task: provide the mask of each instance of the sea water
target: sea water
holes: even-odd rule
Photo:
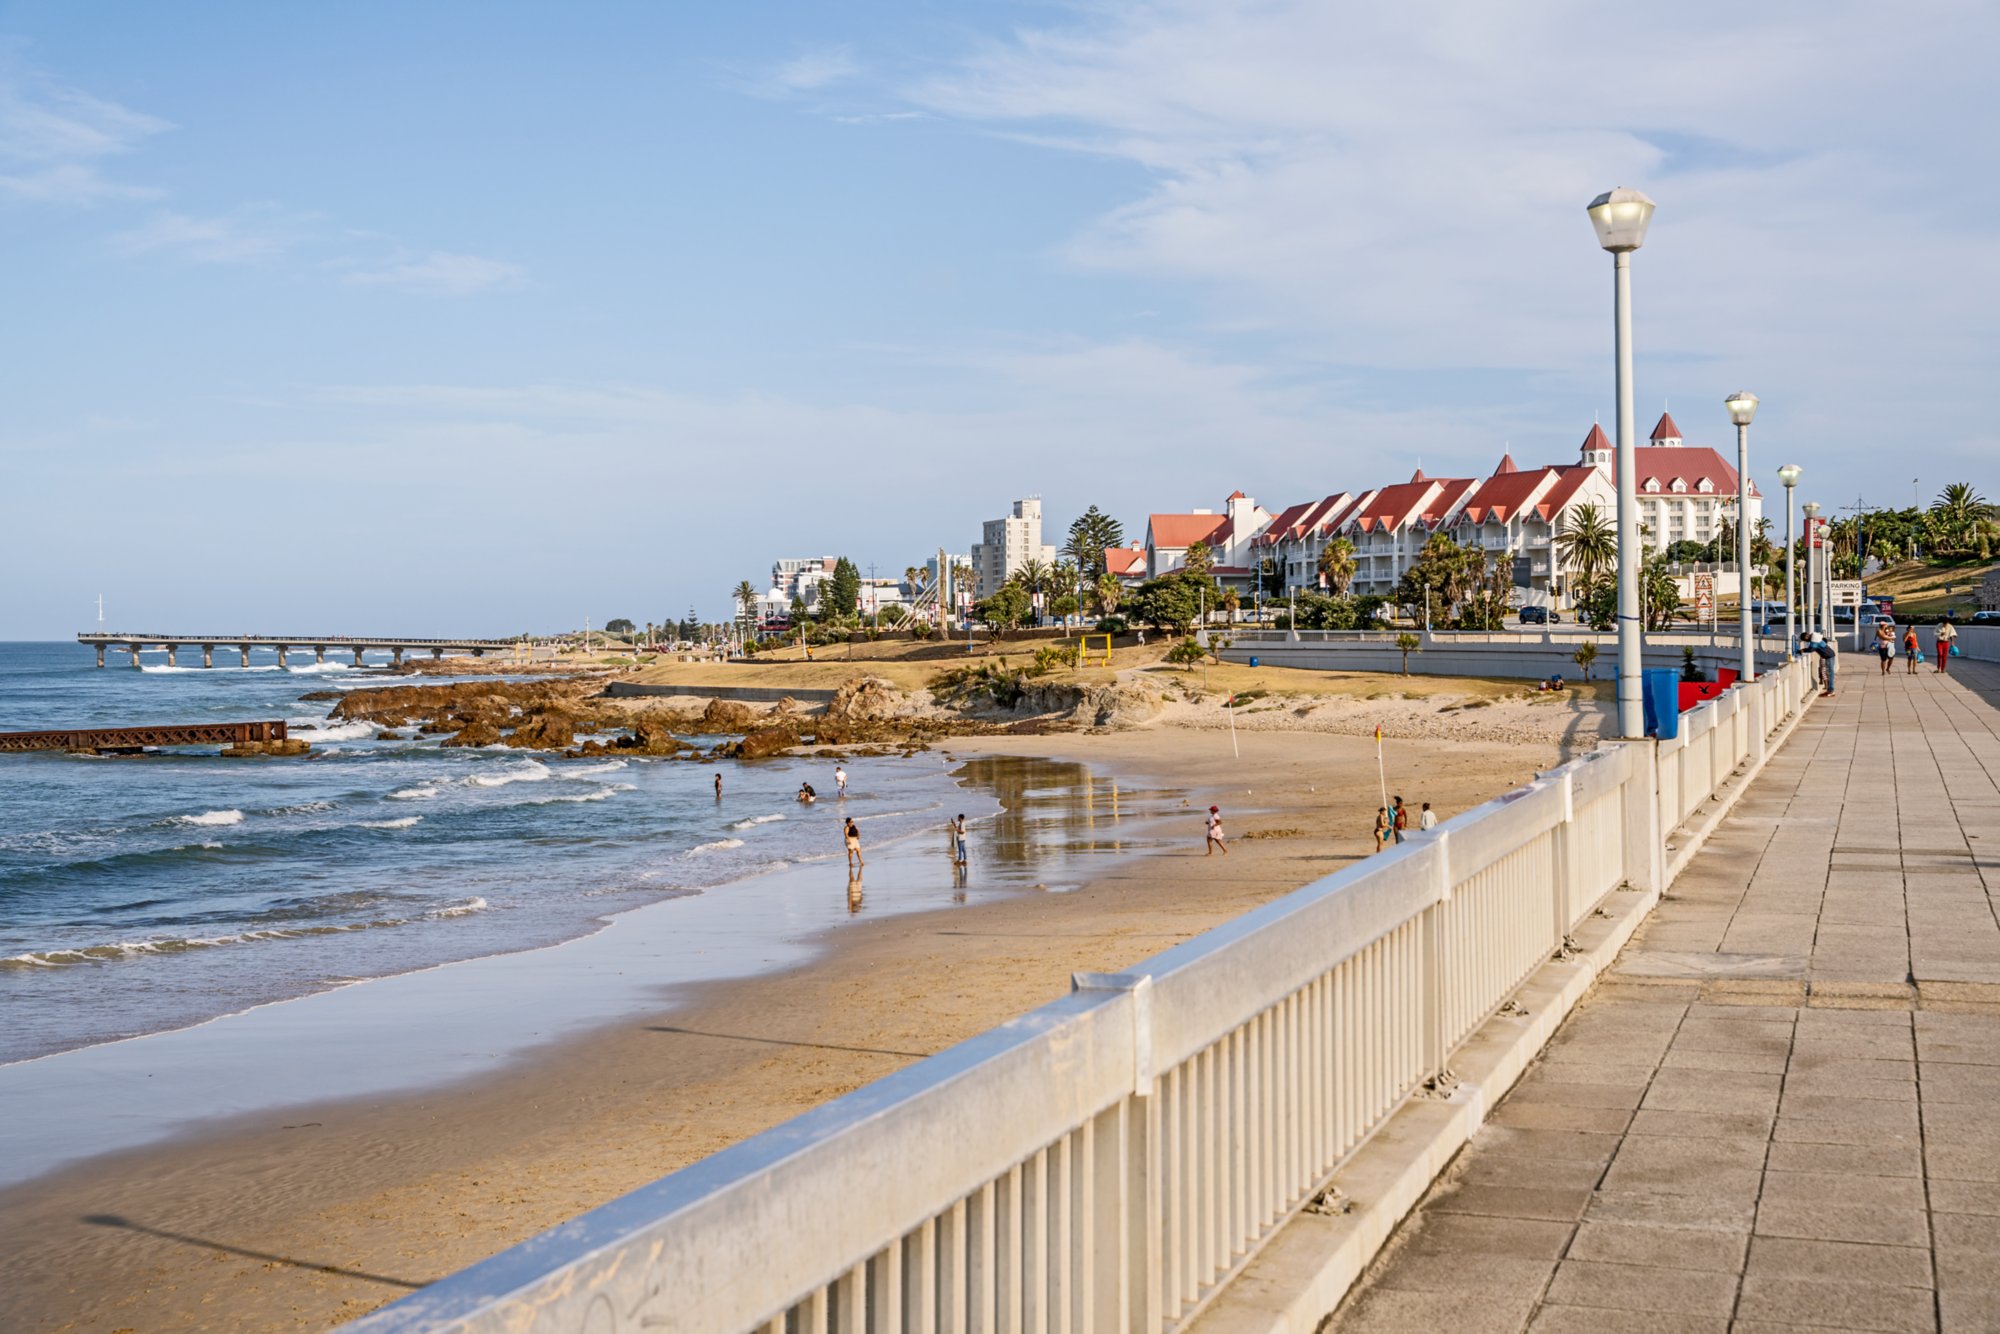
[[[710,894],[784,865],[841,858],[840,819],[855,816],[871,849],[941,826],[950,814],[995,815],[1005,781],[998,768],[955,769],[936,755],[851,761],[848,799],[801,806],[792,799],[803,779],[831,798],[832,761],[806,758],[720,765],[641,757],[577,759],[498,748],[443,748],[435,737],[383,740],[373,724],[328,722],[329,702],[301,700],[306,693],[388,683],[378,669],[276,663],[275,654],[253,650],[252,666],[167,667],[164,651],[145,651],[136,671],[120,653],[98,670],[93,650],[75,644],[0,644],[0,730],[282,719],[314,748],[306,758],[223,759],[210,747],[107,759],[52,753],[0,755],[0,1035],[0,1063],[183,1026],[257,1005],[458,960],[546,946],[595,931],[611,913],[678,896]]]

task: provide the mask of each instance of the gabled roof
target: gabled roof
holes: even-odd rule
[[[1231,525],[1228,516],[1211,514],[1154,514],[1149,516],[1148,530],[1151,543],[1155,548],[1184,549],[1199,541],[1214,545],[1227,540]]]
[[[1700,480],[1709,480],[1712,494],[1733,495],[1737,486],[1737,471],[1717,450],[1705,447],[1681,446],[1677,447],[1647,446],[1635,450],[1637,488],[1643,493],[1649,481],[1658,480],[1660,492],[1669,492],[1675,479],[1683,480],[1689,493],[1698,493]],[[1762,497],[1753,480],[1748,491],[1751,495]]]
[[[1253,540],[1253,546],[1271,546],[1286,538],[1300,535],[1305,517],[1319,502],[1307,501],[1291,505],[1275,516],[1269,526]]]
[[[1460,519],[1482,524],[1489,519],[1502,523],[1514,517],[1549,480],[1554,469],[1546,467],[1525,472],[1507,465],[1490,478],[1480,483],[1461,508]],[[1503,464],[1511,465],[1513,460],[1509,457],[1502,460]]]
[[[1671,417],[1670,413],[1664,412],[1649,437],[1654,441],[1658,441],[1666,439],[1680,439],[1684,438],[1683,434]]]
[[[1535,510],[1543,519],[1551,522],[1574,497],[1596,471],[1595,467],[1580,465],[1570,465],[1554,469],[1558,475],[1557,480],[1534,505]]]
[[[1342,522],[1356,524],[1362,532],[1399,529],[1415,519],[1433,524],[1450,514],[1459,502],[1476,484],[1472,479],[1426,479],[1381,488],[1355,507],[1355,513]]]
[[[1104,554],[1107,573],[1117,577],[1143,574],[1146,568],[1146,556],[1143,548],[1122,546],[1107,548]]]

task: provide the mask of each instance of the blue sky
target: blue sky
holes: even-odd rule
[[[1986,390],[1995,337],[1993,5],[1692,4],[1627,13],[1578,4],[1364,6],[1260,4],[0,5],[0,357],[4,357],[0,638],[61,637],[88,624],[99,592],[121,627],[487,633],[727,609],[727,589],[784,555],[841,553],[897,571],[941,545],[960,550],[1016,495],[1039,493],[1058,524],[1095,502],[1140,532],[1147,511],[1213,505],[1239,486],[1270,506],[1428,471],[1478,473],[1500,456],[1564,462],[1611,399],[1608,258],[1595,249],[1581,205],[1614,183],[1644,187],[1661,207],[1635,271],[1641,433],[1667,403],[1693,443],[1728,444],[1720,399],[1741,386],[1761,393],[1754,471],[1796,460],[1823,501],[1902,504],[1960,478],[2000,493]]]

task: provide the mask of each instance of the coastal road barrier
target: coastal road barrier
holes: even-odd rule
[[[1583,641],[1596,641],[1600,650],[1591,675],[1598,680],[1616,676],[1615,635],[1567,629],[1518,635],[1506,632],[1417,632],[1422,647],[1406,655],[1410,674],[1541,680],[1557,673],[1571,680],[1581,679],[1582,671],[1572,656]],[[1399,674],[1404,670],[1404,655],[1394,642],[1399,632],[1361,631],[1254,631],[1232,634],[1221,659],[1245,665],[1253,654],[1263,666]],[[1647,634],[1642,657],[1644,666],[1682,668],[1685,649],[1693,649],[1696,662],[1713,678],[1719,669],[1737,670],[1741,656],[1735,634],[1675,633]],[[1783,636],[1757,638],[1756,653],[1760,670],[1768,671],[1784,659]]]
[[[238,649],[242,667],[248,667],[253,646],[276,650],[279,666],[285,666],[289,652],[313,650],[316,663],[324,663],[328,649],[351,651],[355,668],[363,666],[363,654],[368,651],[388,652],[399,667],[405,654],[427,649],[437,661],[447,653],[484,657],[488,653],[509,653],[527,657],[527,645],[521,641],[408,637],[151,634],[88,632],[76,635],[77,643],[96,648],[98,668],[106,667],[106,649],[121,648],[129,652],[132,666],[138,667],[140,654],[147,646],[165,649],[169,666],[177,666],[181,647],[200,647],[203,668],[212,668],[215,648]]]
[[[353,1331],[761,1331],[765,1334],[964,1330],[1163,1331],[1190,1327],[1301,1210],[1337,1212],[1340,1173],[1364,1152],[1403,1152],[1423,1168],[1416,1182],[1387,1193],[1399,1218],[1519,1073],[1525,1055],[1471,1089],[1455,1085],[1453,1055],[1491,1065],[1475,1048],[1516,990],[1561,961],[1581,935],[1615,951],[1594,920],[1618,890],[1632,891],[1611,915],[1625,935],[1671,880],[1670,826],[1717,796],[1693,788],[1731,774],[1737,791],[1815,693],[1808,667],[1795,661],[1735,689],[1673,742],[1609,742],[1521,787],[1116,975],[1077,974],[1071,994],[620,1198],[352,1323]],[[1395,1224],[1371,1215],[1371,1228],[1316,1290],[1305,1330],[1336,1301]],[[1566,988],[1538,991],[1537,1045],[1588,986],[1574,977]],[[1417,1124],[1434,1107],[1448,1111],[1416,1146],[1385,1127]],[[1673,834],[1691,848],[1703,831]]]
[[[162,725],[137,727],[0,732],[0,753],[56,750],[99,752],[128,752],[150,747],[205,745],[236,746],[287,740],[287,724],[282,721],[241,722]]]

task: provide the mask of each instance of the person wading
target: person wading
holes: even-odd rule
[[[850,816],[844,823],[844,843],[849,866],[851,870],[858,870],[864,865],[858,828]]]

